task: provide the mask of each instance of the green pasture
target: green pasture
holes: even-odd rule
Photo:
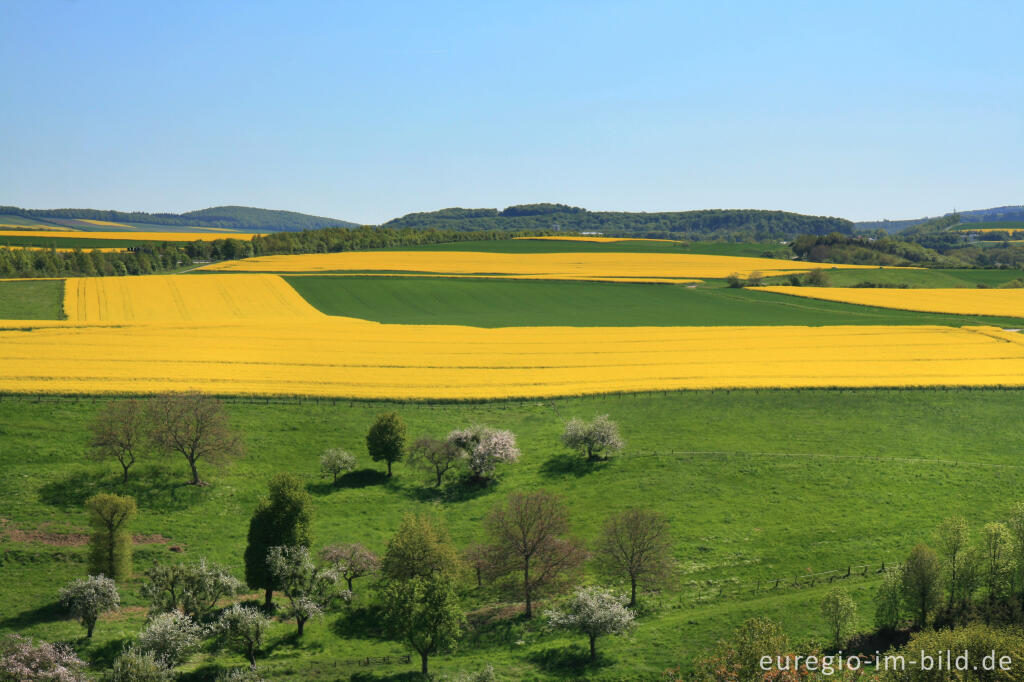
[[[54,602],[59,586],[85,573],[85,547],[60,543],[60,535],[87,527],[82,502],[97,491],[134,494],[141,510],[132,531],[157,538],[136,548],[136,571],[155,561],[207,558],[230,566],[240,577],[248,518],[272,474],[287,470],[305,479],[314,500],[313,547],[355,540],[380,553],[404,512],[431,512],[444,520],[459,547],[482,539],[481,519],[512,490],[548,489],[562,496],[571,513],[573,534],[590,543],[607,515],[633,506],[650,507],[671,518],[678,584],[661,594],[643,594],[638,626],[629,637],[602,639],[599,665],[586,665],[580,638],[546,632],[541,623],[486,615],[509,598],[465,585],[461,599],[476,625],[455,652],[435,660],[434,672],[452,677],[493,664],[503,679],[657,679],[665,668],[689,665],[695,656],[747,617],[768,616],[780,620],[796,642],[825,639],[817,604],[828,585],[807,586],[812,574],[869,564],[868,574],[844,579],[859,605],[859,629],[870,629],[878,567],[898,560],[949,514],[963,514],[976,534],[985,522],[1000,518],[1024,493],[1024,466],[1019,455],[1024,436],[1024,390],[798,390],[682,392],[484,404],[422,405],[325,401],[229,401],[230,420],[243,433],[248,455],[222,468],[199,464],[208,487],[186,486],[186,464],[175,457],[145,453],[125,486],[117,466],[86,459],[87,427],[102,399],[0,398],[0,566],[0,632],[16,631],[52,640],[67,640],[100,668],[110,661],[146,619],[136,580],[121,585],[124,609],[102,619],[90,644]],[[514,430],[524,457],[505,467],[496,486],[481,489],[454,482],[436,491],[424,474],[399,463],[391,480],[366,456],[364,434],[377,413],[394,409],[407,421],[411,438],[478,423]],[[309,625],[302,641],[292,637],[294,623],[276,623],[259,663],[271,679],[413,679],[417,665],[359,667],[344,660],[404,653],[403,645],[382,639],[364,622],[372,580],[361,581],[352,607]],[[558,445],[565,419],[606,414],[621,423],[628,450],[610,461],[588,465]],[[317,455],[332,446],[356,453],[359,466],[335,488],[318,477]],[[244,664],[240,655],[206,649],[183,668],[190,680],[211,679],[219,667]],[[586,583],[602,580],[588,570]]]

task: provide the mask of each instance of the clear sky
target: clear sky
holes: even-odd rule
[[[36,208],[81,207],[178,212],[227,203],[293,210],[369,223],[449,206],[492,207],[550,201],[603,210],[657,211],[708,208],[771,208],[860,219],[921,217],[951,210],[1024,203],[1024,3],[1016,1],[643,1],[389,1],[0,0],[0,203]]]

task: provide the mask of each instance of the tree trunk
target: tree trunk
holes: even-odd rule
[[[428,670],[428,653],[421,653],[421,674],[425,676],[429,675]]]
[[[255,654],[255,647],[251,642],[247,646],[247,655],[252,667],[256,667]]]
[[[525,615],[527,619],[532,618],[532,611],[531,590],[529,580],[529,565],[527,562],[524,567],[524,585],[525,607]]]
[[[444,472],[440,471],[436,471],[436,487],[441,487],[442,481],[442,477]]]
[[[637,582],[635,576],[631,576],[631,599],[629,605],[630,607],[634,607],[636,604]]]
[[[353,583],[353,577],[346,577],[347,586],[349,592],[353,592],[352,581]]]
[[[387,477],[391,478],[392,474],[392,463],[389,459],[387,462]]]
[[[301,619],[297,618],[297,633],[300,638],[303,635],[305,619]]]
[[[273,608],[272,597],[273,599],[273,590],[270,588],[266,588],[265,593],[265,599],[264,608],[269,611]]]
[[[191,484],[194,485],[199,485],[201,482],[197,469],[195,459],[189,459],[192,477]]]
[[[590,657],[591,661],[596,661],[597,656],[596,651],[596,635],[590,635],[589,639],[590,649]]]
[[[481,569],[478,565],[476,568],[476,576],[478,587],[478,588],[482,587],[482,571]]]
[[[95,621],[90,621],[87,625],[87,638],[92,638],[95,625]]]
[[[117,580],[120,576],[116,576],[115,555],[116,532],[108,529],[109,536],[108,541],[108,572],[111,579]]]
[[[126,465],[122,463],[123,471],[123,483],[127,483],[128,479],[128,470],[130,465]]]

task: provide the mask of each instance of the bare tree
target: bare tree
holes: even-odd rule
[[[510,494],[507,504],[494,508],[486,519],[485,524],[492,541],[490,549],[492,568],[496,575],[521,574],[517,579],[525,604],[525,616],[531,618],[533,598],[538,592],[557,588],[569,577],[578,571],[586,558],[586,551],[577,540],[561,537],[569,531],[568,516],[564,505],[558,497],[545,491],[536,491],[530,493],[518,492]]]
[[[380,560],[375,554],[359,543],[346,543],[327,547],[322,550],[321,557],[326,562],[332,564],[338,575],[346,581],[348,591],[353,592],[353,580],[362,577],[374,574],[379,570]]]
[[[671,578],[672,572],[671,546],[668,521],[662,514],[647,510],[631,509],[609,518],[605,524],[598,542],[596,554],[600,568],[610,576],[628,578],[631,588],[629,607],[636,606],[637,584],[658,585],[663,584]]]
[[[149,444],[148,432],[149,428],[144,404],[136,398],[109,402],[98,414],[90,428],[91,434],[89,444],[92,449],[91,453],[94,459],[101,460],[116,459],[123,470],[123,481],[127,483],[129,468],[135,464],[139,455]]]
[[[214,398],[197,392],[165,394],[156,398],[152,405],[152,439],[163,449],[183,455],[191,468],[191,484],[197,485],[202,484],[197,468],[197,462],[201,459],[216,463],[227,461],[242,454],[243,450],[240,438],[229,425],[227,417],[220,402]]]
[[[486,545],[480,544],[472,544],[463,550],[463,564],[473,570],[478,588],[482,586],[484,574],[490,569],[490,554],[489,549]]]
[[[432,472],[435,477],[435,485],[440,488],[445,474],[456,467],[461,460],[465,457],[463,452],[451,443],[428,437],[420,437],[413,445],[410,450],[410,462],[415,466]]]

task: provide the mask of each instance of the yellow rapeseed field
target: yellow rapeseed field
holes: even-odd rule
[[[1024,289],[900,289],[768,286],[759,290],[824,300],[914,311],[1004,317],[1024,317]]]
[[[65,284],[64,312],[70,322],[119,322],[187,321],[227,322],[240,319],[322,318],[323,314],[316,310],[279,276],[259,274],[221,275],[155,275],[124,277],[99,277],[69,278]]]
[[[540,279],[572,279],[629,278],[633,281],[656,279],[673,280],[700,278],[723,278],[735,273],[745,277],[756,271],[772,275],[808,271],[808,266],[785,260],[693,254],[655,253],[548,253],[526,254],[424,251],[354,251],[338,253],[268,256],[221,262],[205,266],[205,270],[240,272],[327,272],[342,271],[394,273],[399,272],[432,273],[447,275],[506,276],[527,276]],[[861,268],[867,266],[835,265],[834,268]]]
[[[82,231],[64,232],[55,235],[53,230],[36,230],[0,230],[0,237],[9,236],[52,237],[86,239],[110,239],[127,240],[180,242],[209,241],[228,238],[249,241],[256,235],[239,233],[230,235],[217,233],[179,232],[151,232],[107,231],[86,232]]]
[[[0,391],[68,393],[144,393],[171,390],[201,390],[220,394],[301,395],[402,399],[483,399],[671,389],[973,385],[1024,385],[1024,338],[992,328],[842,326],[838,327],[520,328],[487,329],[453,326],[388,325],[359,320],[323,316],[318,318],[144,323],[0,322]]]

